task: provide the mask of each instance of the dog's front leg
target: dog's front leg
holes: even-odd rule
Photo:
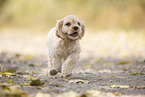
[[[59,72],[61,72],[61,63],[62,65],[60,57],[53,56],[49,56],[48,61],[48,65],[49,69],[48,72],[50,75],[55,75]]]
[[[66,77],[67,76],[71,75],[72,73],[73,68],[75,67],[79,58],[79,53],[72,53],[72,54],[68,56],[62,65],[62,71],[61,69],[62,73],[62,76]]]

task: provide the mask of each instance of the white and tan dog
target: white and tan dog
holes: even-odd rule
[[[83,22],[79,20],[76,16],[72,15],[69,15],[67,16],[61,20],[58,20],[56,26],[57,27],[52,28],[49,33],[47,39],[48,55],[49,53],[48,60],[48,66],[49,68],[48,73],[51,75],[55,75],[59,72],[61,72],[61,75],[65,77],[71,75],[72,73],[73,68],[75,67],[79,58],[80,50],[79,40],[82,38],[85,32],[85,27]]]

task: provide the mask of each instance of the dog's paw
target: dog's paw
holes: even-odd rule
[[[58,72],[54,69],[53,69],[49,71],[49,74],[52,76],[57,74]]]

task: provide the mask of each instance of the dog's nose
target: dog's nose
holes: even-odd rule
[[[74,30],[78,30],[78,27],[76,26],[73,27]]]

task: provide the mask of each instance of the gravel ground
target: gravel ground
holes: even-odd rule
[[[25,95],[33,97],[37,97],[39,95],[40,97],[49,94],[49,96],[55,97],[56,96],[61,97],[65,95],[65,97],[72,95],[72,97],[113,97],[118,96],[125,97],[145,97],[145,62],[140,62],[134,59],[135,60],[129,59],[119,60],[104,59],[100,59],[89,62],[88,59],[80,60],[77,66],[74,70],[72,76],[66,78],[60,77],[59,78],[59,74],[55,76],[51,76],[47,74],[47,68],[48,70],[46,63],[47,63],[46,56],[35,57],[31,55],[10,54],[6,53],[1,53],[0,56],[0,73],[1,71],[0,78],[0,86],[1,90],[0,90],[2,97],[6,97],[6,95],[9,95],[10,97],[14,97],[18,95],[21,97],[25,93]],[[17,88],[23,91],[23,94],[20,91],[12,93],[10,92],[2,92],[2,89],[4,91],[12,91],[17,89]],[[34,81],[38,80],[39,78],[39,80],[36,84]]]

